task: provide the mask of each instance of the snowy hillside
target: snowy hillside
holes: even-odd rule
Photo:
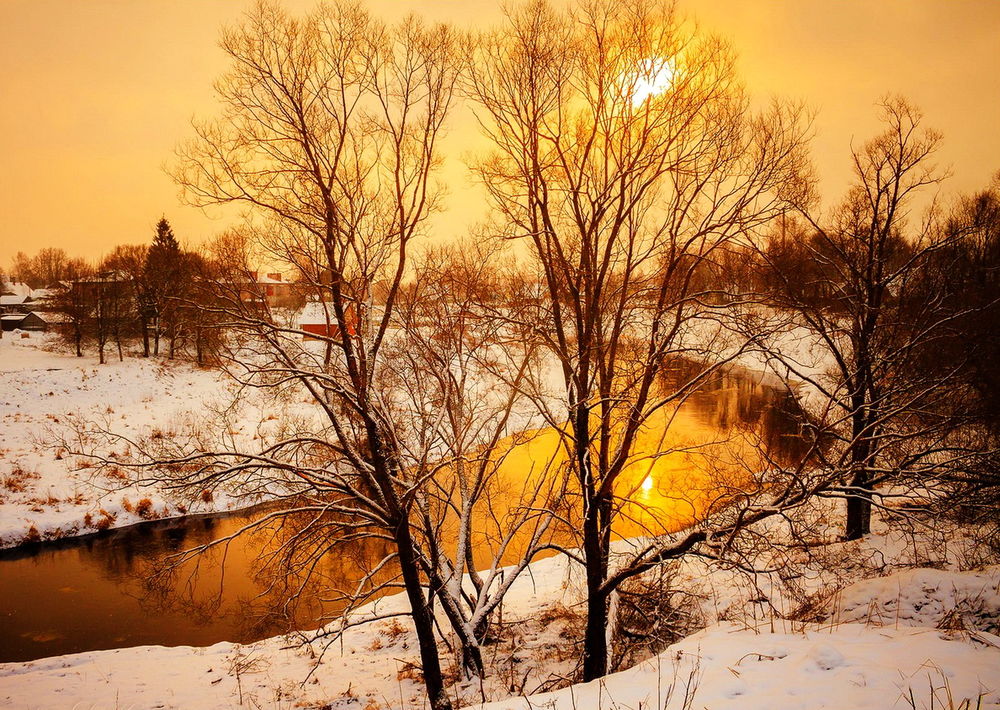
[[[254,437],[262,421],[274,419],[267,402],[233,412],[224,409],[232,398],[231,384],[221,372],[198,369],[185,362],[134,358],[98,365],[95,356],[78,357],[46,348],[46,337],[35,334],[24,340],[8,335],[0,341],[0,511],[0,548],[36,539],[48,539],[80,534],[155,518],[225,509],[248,504],[219,490],[200,496],[169,494],[161,487],[136,487],[125,472],[112,469],[96,472],[90,459],[70,454],[74,446],[88,446],[73,437],[75,422],[103,425],[128,437],[157,436],[168,438],[198,429],[203,422],[227,426],[229,435]]]
[[[950,545],[942,546],[922,532],[880,526],[877,533],[860,542],[827,544],[823,555],[814,555],[794,580],[780,580],[780,573],[752,575],[693,560],[673,570],[675,587],[694,590],[704,627],[634,666],[594,683],[565,686],[577,660],[578,603],[581,598],[580,573],[561,556],[540,560],[518,579],[505,602],[498,644],[488,649],[495,672],[483,683],[459,680],[452,667],[452,694],[461,706],[488,703],[483,709],[708,709],[933,708],[1000,708],[1000,638],[994,635],[1000,615],[1000,566],[959,572],[980,553],[961,529],[949,530]],[[204,709],[250,707],[282,708],[403,709],[427,707],[418,673],[416,642],[405,616],[353,627],[328,648],[320,639],[303,646],[297,640],[279,637],[244,646],[224,642],[207,648],[154,646],[87,653],[0,666],[0,706],[26,710],[63,707]],[[356,612],[351,621],[405,609],[401,594]],[[827,555],[846,561],[838,572],[828,569]],[[914,567],[928,562],[947,569]]]

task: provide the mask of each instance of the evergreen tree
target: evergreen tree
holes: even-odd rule
[[[170,299],[175,293],[180,284],[182,268],[182,253],[178,242],[166,218],[162,216],[157,224],[154,239],[146,257],[145,268],[145,282],[147,286],[145,309],[147,322],[152,324],[154,337],[154,354],[159,354],[159,341],[161,333],[169,329],[171,316]]]

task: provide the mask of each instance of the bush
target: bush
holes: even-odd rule
[[[147,498],[143,498],[135,505],[135,513],[142,518],[146,520],[150,520],[156,517],[151,499]]]

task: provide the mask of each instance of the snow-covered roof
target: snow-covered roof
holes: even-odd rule
[[[31,316],[34,316],[43,321],[47,321],[52,320],[48,314],[43,314],[36,311],[32,311],[28,313],[23,313],[5,314],[0,317],[4,320],[12,321],[15,320],[22,320]]]
[[[27,295],[2,295],[0,298],[0,305],[19,305],[24,303],[30,297]]]
[[[296,323],[317,324],[336,323],[336,318],[332,303],[312,302],[308,302],[299,313],[296,319]]]
[[[3,291],[17,296],[26,297],[31,296],[32,290],[28,284],[22,282],[8,282],[3,285]]]

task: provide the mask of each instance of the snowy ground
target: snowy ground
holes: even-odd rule
[[[459,706],[487,702],[486,708],[627,709],[706,708],[1000,708],[1000,572],[962,530],[905,529],[880,521],[873,536],[855,543],[832,542],[782,551],[783,557],[756,560],[780,572],[752,575],[691,559],[671,570],[670,585],[687,591],[688,635],[661,652],[599,682],[565,687],[579,655],[581,591],[579,573],[561,557],[537,561],[517,582],[503,605],[502,641],[485,649],[492,672],[484,684],[457,681],[450,686]],[[203,420],[217,423],[230,393],[222,375],[186,365],[137,360],[98,366],[93,358],[79,359],[38,348],[40,340],[0,340],[0,544],[17,544],[34,528],[40,537],[89,532],[106,516],[116,526],[140,520],[135,504],[148,496],[153,515],[222,508],[246,503],[217,492],[210,501],[176,499],[163,489],[135,489],[97,476],[54,443],[72,417],[105,422],[134,435],[177,432]],[[418,675],[416,645],[404,616],[354,628],[330,649],[276,638],[244,646],[226,643],[204,648],[145,647],[78,654],[0,666],[0,706],[21,709],[64,708],[334,708],[365,710],[426,707]],[[235,436],[251,437],[273,415],[264,402],[227,418]],[[379,613],[403,610],[401,596],[378,601]],[[808,515],[834,520],[832,504],[822,503]],[[782,576],[783,560],[794,562],[799,574]],[[454,663],[445,662],[454,681]]]
[[[457,682],[450,687],[458,705],[486,704],[487,710],[551,709],[783,708],[1000,708],[1000,566],[958,571],[984,558],[962,530],[952,529],[941,538],[918,529],[905,530],[879,523],[876,533],[863,541],[829,544],[802,554],[802,576],[783,580],[780,574],[750,575],[692,560],[673,570],[672,583],[695,594],[699,630],[636,665],[597,682],[563,687],[578,655],[580,576],[561,556],[538,561],[515,584],[503,607],[503,642],[485,650],[493,671],[485,683]],[[416,670],[416,645],[405,616],[353,628],[333,647],[303,646],[280,637],[244,646],[225,643],[206,648],[143,647],[59,657],[0,666],[0,706],[27,710],[45,708],[335,708],[365,710],[426,707]],[[380,614],[403,610],[405,601],[399,595],[376,602]]]
[[[92,460],[69,453],[74,448],[87,449],[89,443],[71,440],[74,424],[98,425],[129,438],[188,436],[192,431],[216,429],[251,448],[283,419],[314,416],[312,408],[270,398],[262,392],[245,392],[237,410],[230,408],[235,392],[232,380],[215,370],[197,368],[187,362],[128,357],[121,363],[110,350],[106,365],[99,365],[95,355],[76,358],[43,334],[32,333],[26,340],[8,332],[0,344],[0,548],[31,541],[86,534],[101,529],[192,512],[228,510],[258,502],[217,489],[202,497],[197,490],[180,493],[159,486],[132,486],[130,474],[113,468],[97,471]],[[804,371],[816,372],[822,369],[822,359],[803,332],[791,331],[781,334],[782,348],[796,354]],[[771,378],[774,364],[755,351],[737,357],[735,362]],[[699,337],[725,353],[727,340],[711,323],[698,323]],[[537,427],[534,411],[515,411],[512,421]],[[553,365],[547,373],[549,389],[557,390],[558,371]],[[111,458],[127,458],[128,451],[114,447]],[[798,394],[807,398],[810,390],[803,387]]]
[[[216,426],[227,418],[235,435],[253,436],[260,422],[273,416],[262,402],[225,415],[224,407],[232,398],[231,386],[222,373],[164,359],[126,358],[123,363],[111,358],[102,366],[90,354],[80,359],[54,349],[44,335],[34,334],[26,340],[7,333],[0,345],[0,548],[35,539],[46,539],[88,533],[103,527],[117,527],[152,518],[227,509],[248,503],[217,490],[206,496],[182,496],[158,487],[137,487],[112,469],[98,472],[87,459],[69,454],[78,441],[59,442],[63,437],[71,437],[74,422],[105,423],[109,429],[133,437],[161,434],[166,437],[196,428],[203,420]]]

